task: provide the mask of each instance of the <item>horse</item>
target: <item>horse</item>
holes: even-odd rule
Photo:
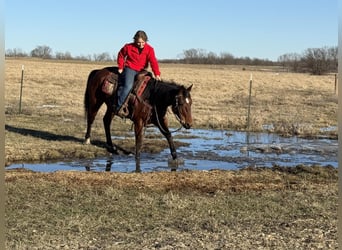
[[[136,91],[141,93],[130,94],[128,104],[128,118],[134,123],[135,143],[135,152],[136,172],[141,172],[140,163],[140,154],[144,133],[144,129],[147,125],[152,124],[157,127],[164,136],[168,142],[171,155],[173,160],[177,160],[177,154],[171,133],[168,127],[167,110],[169,106],[183,128],[190,129],[192,125],[192,118],[191,109],[192,101],[190,93],[193,85],[186,87],[177,83],[166,81],[157,81],[149,71],[143,71],[137,74],[134,86],[138,83],[145,82],[145,88]],[[103,122],[106,139],[106,147],[109,152],[114,154],[118,154],[118,148],[113,144],[110,129],[112,120],[116,114],[113,107],[113,100],[115,103],[117,94],[115,86],[112,95],[103,91],[104,82],[113,77],[116,86],[117,80],[120,76],[117,67],[107,67],[102,69],[96,69],[91,71],[88,77],[84,98],[84,106],[87,123],[87,128],[85,136],[85,144],[90,144],[91,128],[98,111],[103,104],[106,104],[107,109],[103,118]]]

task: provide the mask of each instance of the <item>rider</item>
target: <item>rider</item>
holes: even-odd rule
[[[142,70],[147,68],[149,63],[154,74],[157,80],[161,80],[158,62],[155,55],[153,47],[147,43],[148,38],[145,32],[141,30],[136,32],[133,38],[134,42],[125,44],[121,49],[118,54],[117,60],[119,76],[119,82],[117,94],[117,105],[114,105],[114,109],[115,113],[121,117],[123,117],[127,114],[125,113],[123,105],[130,91],[133,86],[135,75]]]

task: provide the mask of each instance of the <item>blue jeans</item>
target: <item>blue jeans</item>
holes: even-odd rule
[[[118,89],[117,94],[118,98],[117,109],[118,111],[120,109],[129,93],[133,86],[134,80],[135,77],[138,72],[127,67],[125,67],[123,71],[119,77]]]

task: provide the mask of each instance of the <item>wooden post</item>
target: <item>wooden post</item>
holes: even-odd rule
[[[250,79],[249,84],[250,82],[249,87],[249,92],[248,107],[247,122],[247,129],[249,132],[250,128],[250,112],[251,100],[252,84],[252,73]]]
[[[19,107],[19,114],[21,114],[22,108],[22,92],[23,86],[24,70],[24,65],[22,65],[21,80],[20,94]]]
[[[337,84],[338,78],[336,72],[335,75],[335,86],[334,91],[335,89],[335,95],[337,92]]]
[[[249,84],[250,82],[249,87],[249,94],[248,105],[247,122],[247,133],[246,137],[247,151],[247,156],[249,156],[249,143],[250,127],[250,111],[251,101],[252,85],[252,75],[251,73]]]

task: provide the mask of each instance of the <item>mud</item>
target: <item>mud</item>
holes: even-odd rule
[[[234,170],[246,167],[256,167],[260,166],[271,167],[275,165],[282,166],[311,165],[320,165],[325,166],[329,165],[337,168],[338,164],[337,152],[338,150],[338,141],[330,138],[315,138],[311,139],[296,137],[284,137],[271,133],[252,133],[232,131],[206,130],[193,129],[189,130],[183,130],[174,134],[175,140],[185,143],[187,145],[177,148],[179,158],[177,162],[170,159],[169,149],[164,149],[161,153],[152,154],[143,152],[141,156],[141,167],[143,172],[158,171],[168,171],[172,168],[176,167],[180,170],[206,170],[217,169]],[[19,168],[24,168],[36,171],[49,172],[63,170],[92,171],[102,171],[131,172],[135,170],[135,162],[134,155],[113,155],[108,157],[93,159],[76,160],[69,162],[57,162],[33,164],[14,164],[8,167],[8,169]],[[147,141],[150,134],[161,134],[154,128],[150,128],[145,132]]]

